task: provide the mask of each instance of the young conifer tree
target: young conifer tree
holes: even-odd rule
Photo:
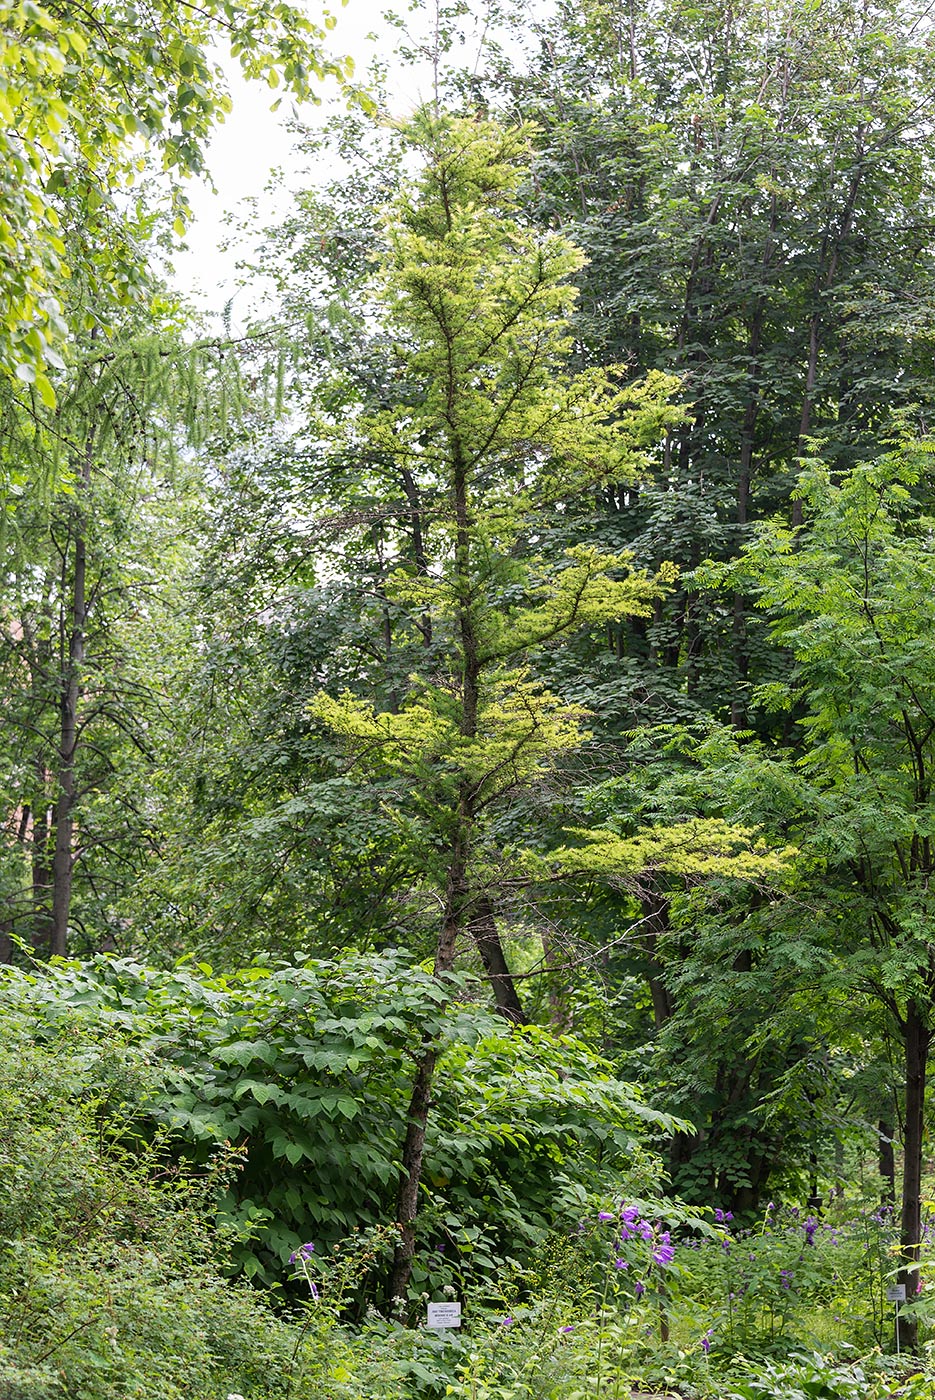
[[[628,385],[624,365],[567,374],[575,275],[583,265],[582,253],[562,235],[531,230],[518,217],[517,193],[528,161],[530,132],[421,111],[405,133],[421,162],[421,172],[402,190],[389,212],[378,290],[398,359],[405,400],[359,416],[342,429],[342,445],[372,470],[409,480],[421,504],[419,551],[403,549],[385,588],[390,606],[413,617],[426,641],[424,674],[411,675],[406,694],[384,710],[358,697],[320,695],[312,705],[317,718],[346,741],[361,778],[404,777],[413,807],[433,831],[437,851],[440,917],[433,966],[442,983],[453,967],[461,934],[473,935],[482,953],[501,1011],[514,1021],[523,1017],[493,921],[482,866],[488,818],[582,742],[586,713],[538,684],[529,665],[532,652],[580,629],[648,612],[672,573],[633,570],[628,556],[607,554],[589,546],[572,547],[562,558],[537,556],[535,540],[562,505],[608,481],[630,480],[678,413],[667,402],[676,382],[658,374]],[[427,1037],[415,1069],[397,1210],[402,1234],[393,1269],[392,1294],[404,1297],[409,1284],[426,1127],[439,1045]]]

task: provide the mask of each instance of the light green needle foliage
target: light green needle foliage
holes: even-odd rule
[[[569,320],[577,294],[571,280],[583,267],[581,250],[559,233],[539,233],[520,222],[518,196],[529,154],[530,130],[441,117],[422,110],[403,133],[422,161],[422,172],[402,190],[386,217],[387,248],[376,274],[376,291],[392,337],[401,386],[399,401],[360,414],[332,434],[377,472],[407,479],[424,507],[425,539],[416,560],[397,539],[398,566],[387,576],[386,602],[400,613],[421,618],[428,654],[398,705],[385,713],[359,697],[321,695],[311,704],[314,716],[349,743],[359,771],[410,773],[433,798],[450,833],[454,821],[462,853],[470,844],[479,807],[534,778],[582,741],[585,712],[537,683],[528,668],[529,653],[568,634],[632,614],[650,615],[652,600],[675,576],[670,568],[653,576],[631,567],[630,557],[581,545],[548,562],[537,552],[537,537],[567,502],[607,481],[629,480],[678,413],[667,402],[676,382],[660,374],[626,385],[622,365],[570,374],[565,370],[572,343]]]
[[[718,818],[697,818],[683,821],[675,825],[644,827],[634,836],[623,836],[609,830],[575,830],[569,833],[584,843],[578,847],[562,846],[550,857],[560,870],[585,872],[619,880],[665,872],[693,882],[719,877],[753,881],[780,877],[795,853],[791,848],[780,850],[773,848],[753,829],[735,825]]]
[[[517,670],[491,675],[483,691],[475,734],[466,738],[461,732],[460,708],[456,699],[446,706],[426,683],[414,684],[414,693],[401,713],[377,713],[369,703],[347,694],[336,700],[321,694],[313,704],[313,713],[354,748],[359,766],[369,771],[417,773],[441,796],[459,774],[467,779],[478,802],[526,782],[563,752],[577,747],[584,735],[579,722],[586,713],[562,701]]]

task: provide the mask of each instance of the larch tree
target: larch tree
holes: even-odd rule
[[[357,695],[320,695],[312,705],[317,719],[344,739],[360,777],[395,773],[404,780],[403,808],[431,827],[438,861],[425,877],[437,885],[438,920],[434,967],[442,992],[464,934],[474,935],[503,1015],[523,1017],[493,915],[489,873],[491,816],[582,743],[586,714],[536,682],[529,665],[530,654],[580,629],[648,611],[673,574],[631,570],[628,557],[581,545],[548,562],[536,551],[537,536],[561,504],[610,480],[632,478],[678,414],[667,404],[674,382],[658,374],[631,384],[622,365],[567,374],[574,277],[583,255],[563,236],[532,231],[518,218],[518,191],[529,153],[529,133],[478,121],[451,120],[422,111],[406,133],[423,166],[418,177],[406,185],[390,211],[378,282],[405,396],[375,412],[364,412],[336,430],[344,450],[352,443],[363,472],[407,475],[414,487],[400,509],[400,525],[421,502],[421,550],[402,552],[384,587],[388,604],[413,618],[426,644],[424,667],[412,673],[394,704],[380,707]],[[428,1036],[417,1061],[403,1149],[398,1211],[401,1236],[393,1270],[392,1293],[405,1296],[410,1278],[427,1119],[438,1050]]]

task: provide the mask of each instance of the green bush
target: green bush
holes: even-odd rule
[[[506,1031],[501,1020],[471,1001],[468,988],[452,979],[446,986],[402,954],[388,953],[256,968],[218,978],[209,969],[164,971],[105,957],[86,965],[62,965],[39,978],[9,971],[0,984],[0,998],[28,1019],[40,1040],[78,1026],[100,1041],[116,1033],[131,1038],[160,1075],[159,1090],[144,1108],[145,1117],[185,1138],[188,1159],[203,1165],[224,1141],[242,1149],[241,1167],[221,1202],[221,1215],[238,1237],[233,1246],[235,1265],[258,1284],[283,1283],[289,1256],[303,1244],[314,1240],[320,1258],[349,1235],[392,1222],[414,1057],[426,1036],[436,1036],[442,1048],[428,1133],[414,1293],[496,1279],[507,1260],[523,1261],[553,1229],[574,1227],[589,1196],[607,1194],[635,1171],[643,1181],[658,1170],[641,1145],[648,1131],[671,1122],[642,1104],[637,1092],[613,1078],[605,1062],[579,1042],[532,1027]],[[381,1301],[378,1267],[357,1302]]]

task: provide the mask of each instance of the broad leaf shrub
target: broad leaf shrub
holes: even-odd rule
[[[413,1062],[425,1037],[439,1037],[443,1048],[426,1151],[425,1192],[413,1293],[496,1281],[505,1266],[520,1265],[554,1228],[572,1229],[590,1197],[607,1195],[627,1173],[648,1182],[657,1172],[640,1139],[672,1122],[641,1103],[637,1092],[613,1078],[606,1063],[579,1042],[534,1028],[505,1032],[502,1021],[472,1001],[469,987],[453,978],[443,983],[402,954],[394,952],[253,968],[221,978],[204,966],[167,972],[124,960],[100,958],[87,965],[62,964],[40,977],[9,971],[0,985],[0,998],[26,1016],[38,1041],[78,1028],[101,1041],[118,1033],[150,1059],[161,1086],[143,1110],[153,1133],[161,1126],[185,1140],[187,1161],[206,1165],[222,1143],[239,1149],[241,1166],[222,1199],[220,1219],[235,1235],[233,1266],[257,1282],[275,1284],[288,1275],[288,1258],[310,1241],[324,1262],[342,1240],[392,1222]],[[376,1260],[356,1303],[381,1302],[382,1262]]]

